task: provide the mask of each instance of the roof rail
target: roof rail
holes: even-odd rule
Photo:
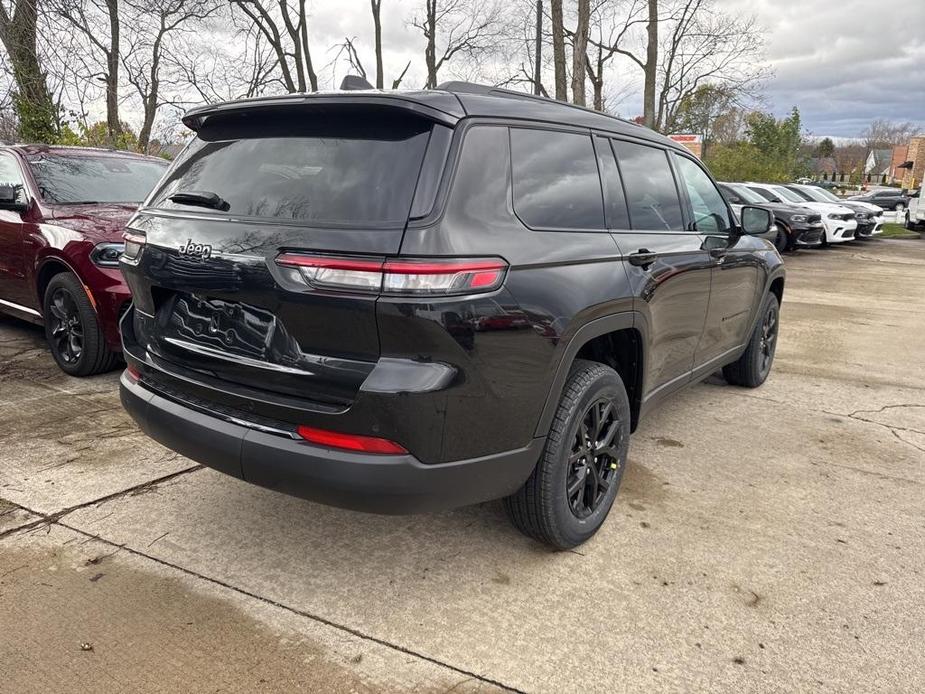
[[[535,95],[494,86],[462,81],[447,81],[436,86],[436,90],[458,93],[487,94],[500,94],[516,98],[520,98],[530,100],[541,100],[547,102],[556,101],[540,95]],[[572,105],[565,102],[557,102],[566,105]]]
[[[564,101],[559,101],[546,96],[531,94],[499,87],[463,81],[448,81],[437,85],[435,89],[455,93],[466,93],[488,95],[495,94],[513,98],[535,101],[539,101],[549,104],[554,104],[569,108],[592,112],[598,115],[615,119],[625,123],[643,127],[637,122],[615,116]]]

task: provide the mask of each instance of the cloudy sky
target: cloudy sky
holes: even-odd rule
[[[730,12],[755,15],[764,29],[767,61],[774,74],[764,87],[765,108],[780,116],[786,115],[794,105],[800,109],[806,130],[814,136],[854,137],[875,118],[916,122],[925,132],[925,0],[903,0],[889,4],[866,0],[715,0],[717,7]],[[336,88],[349,67],[345,61],[335,62],[336,45],[348,37],[354,39],[361,57],[373,81],[372,25],[368,0],[310,0],[313,57],[324,89]],[[420,88],[425,81],[424,40],[420,31],[409,23],[424,0],[384,0],[383,5],[383,36],[387,88],[410,60],[412,64],[401,87]],[[641,115],[641,71],[626,59],[614,63],[606,77],[609,93],[608,107],[623,117]],[[443,69],[440,80],[476,77],[464,62]],[[503,0],[514,14],[520,6],[527,13],[534,0]],[[104,105],[101,100],[93,106],[99,118],[103,115]],[[515,56],[508,63],[518,64],[523,59]],[[129,109],[128,120],[138,115]],[[574,6],[573,0],[566,0],[566,7]],[[543,79],[551,85],[551,74]]]
[[[824,0],[817,2],[802,0],[721,0],[725,6],[756,14],[766,31],[766,56],[775,73],[766,90],[769,106],[781,116],[793,105],[799,106],[806,128],[816,135],[854,136],[875,118],[919,123],[925,131],[925,0],[912,0],[886,3],[875,0]]]
[[[717,0],[718,8],[754,15],[765,29],[767,58],[775,76],[766,85],[767,107],[781,117],[795,105],[800,108],[806,129],[816,136],[854,137],[874,118],[921,123],[925,130],[925,0],[910,0],[887,4],[869,0]],[[388,80],[411,58],[412,64],[406,84],[417,88],[424,80],[422,39],[418,30],[408,26],[406,21],[419,4],[410,0],[387,0],[383,3],[384,21],[384,41],[387,47],[386,64]],[[369,48],[371,31],[367,3],[354,0],[315,0],[313,8],[315,44],[323,47],[350,35]],[[641,88],[636,69],[620,62],[609,79],[618,83],[623,98],[615,107],[622,115],[631,117],[641,113]],[[367,52],[367,70],[373,65],[371,52]]]

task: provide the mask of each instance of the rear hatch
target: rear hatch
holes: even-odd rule
[[[398,254],[433,127],[433,121],[399,109],[351,108],[339,113],[328,109],[321,115],[293,109],[225,114],[208,119],[132,223],[129,232],[144,237],[143,249],[135,260],[125,257],[122,266],[135,298],[134,339],[149,361],[174,374],[242,387],[245,391],[272,392],[336,407],[349,405],[380,355],[375,309],[377,293],[359,294],[311,288],[297,270],[277,265],[280,254],[323,254],[347,257],[382,258]]]

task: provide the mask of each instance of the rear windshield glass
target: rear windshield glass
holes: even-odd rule
[[[314,119],[304,116],[298,119],[261,116],[207,124],[178,160],[152,201],[153,206],[215,212],[232,216],[296,220],[352,226],[389,225],[403,224],[407,220],[431,125],[426,121],[408,118],[340,116]],[[214,194],[209,204],[189,205],[189,197],[171,201],[171,196],[190,192]]]
[[[145,199],[164,173],[168,165],[166,161],[139,157],[96,155],[71,155],[50,152],[26,156],[42,197],[46,202],[55,204],[96,203],[139,203]]]

